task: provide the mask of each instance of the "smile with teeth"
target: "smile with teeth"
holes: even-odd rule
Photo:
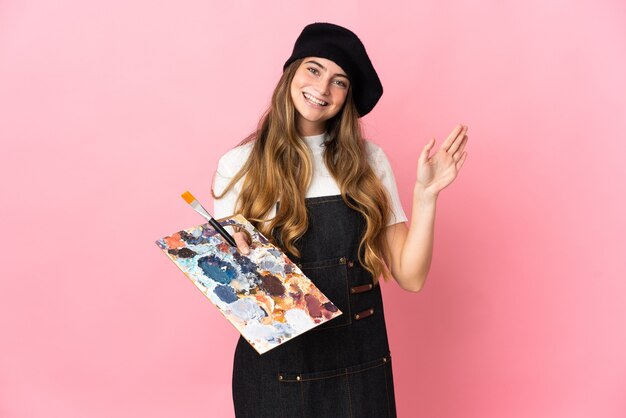
[[[322,106],[326,106],[328,103],[324,101],[318,99],[311,95],[307,93],[303,93],[304,96],[306,100],[316,105]]]

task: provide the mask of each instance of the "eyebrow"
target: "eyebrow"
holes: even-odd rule
[[[313,60],[310,60],[305,62],[306,63],[312,63],[316,65],[325,70],[327,70],[328,69],[318,62]],[[349,77],[346,75],[342,73],[338,73],[334,75],[337,76],[345,78],[349,80]]]

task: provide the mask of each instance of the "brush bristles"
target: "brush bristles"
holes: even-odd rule
[[[194,196],[188,191],[186,191],[180,196],[189,204],[190,204],[195,200],[196,200]]]

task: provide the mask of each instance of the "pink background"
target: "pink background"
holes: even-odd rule
[[[313,21],[332,21],[352,28],[363,39],[385,85],[385,95],[364,122],[368,136],[383,147],[393,163],[405,209],[409,212],[418,153],[431,136],[437,137],[437,147],[457,122],[470,125],[469,157],[458,179],[439,198],[433,266],[424,290],[417,295],[404,292],[391,282],[383,286],[395,375],[399,417],[447,417],[626,417],[626,302],[624,165],[626,121],[626,4],[622,1],[374,1],[262,2],[150,1],[5,0],[0,3],[0,113],[3,255],[0,278],[0,415],[4,417],[231,417],[231,360],[238,334],[153,244],[157,238],[202,221],[178,196],[187,188],[211,208],[209,189],[217,158],[254,128],[301,27]]]

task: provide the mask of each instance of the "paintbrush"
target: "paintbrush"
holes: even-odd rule
[[[237,245],[233,237],[224,229],[222,225],[217,222],[210,214],[198,201],[189,191],[185,191],[181,196],[193,209],[204,217],[215,229],[231,246],[236,247]]]

